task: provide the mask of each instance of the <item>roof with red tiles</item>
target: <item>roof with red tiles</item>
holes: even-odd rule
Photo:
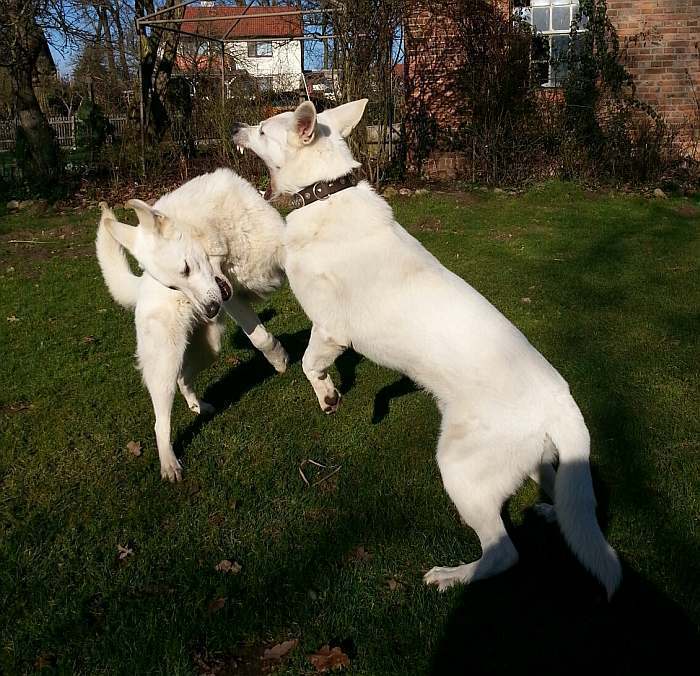
[[[182,30],[204,36],[222,39],[225,35],[229,38],[280,38],[301,37],[303,33],[302,19],[300,15],[281,16],[266,16],[270,14],[277,14],[287,11],[294,11],[294,6],[260,6],[247,8],[243,7],[226,5],[216,6],[186,6],[183,18],[192,20],[181,23]],[[198,18],[219,16],[226,17],[218,21],[195,22]]]

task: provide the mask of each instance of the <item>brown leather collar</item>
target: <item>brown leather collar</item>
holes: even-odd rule
[[[351,172],[330,181],[319,181],[311,185],[305,187],[292,195],[291,202],[293,209],[298,209],[317,201],[326,199],[331,195],[358,184],[358,178]]]

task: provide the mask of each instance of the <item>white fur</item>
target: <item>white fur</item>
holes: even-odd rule
[[[445,268],[395,221],[390,206],[364,182],[291,213],[287,218],[286,271],[291,287],[314,326],[302,366],[324,410],[334,412],[339,398],[326,369],[349,346],[381,365],[404,373],[435,396],[443,417],[437,458],[444,485],[464,521],[476,531],[484,553],[479,561],[451,568],[433,568],[424,579],[442,589],[497,574],[514,564],[519,558],[499,516],[503,503],[530,474],[553,496],[557,517],[564,536],[582,563],[602,582],[610,596],[621,581],[620,563],[597,525],[589,461],[589,438],[586,425],[564,379],[502,314],[466,282]],[[237,132],[233,141],[254,151],[267,163],[276,192],[294,192],[319,180],[333,180],[357,166],[344,140],[361,117],[367,101],[357,101],[317,115],[311,143],[307,141],[309,109],[282,114]],[[299,117],[305,120],[302,139],[297,128]],[[558,458],[558,471],[551,462]]]
[[[283,347],[263,326],[248,302],[248,298],[264,296],[279,287],[283,280],[283,222],[277,211],[265,202],[251,185],[229,170],[221,170],[198,177],[159,199],[153,207],[133,199],[126,205],[136,209],[139,227],[119,223],[104,202],[96,243],[98,259],[109,290],[119,304],[135,309],[138,361],[153,403],[156,418],[155,429],[162,476],[172,481],[181,480],[181,466],[173,452],[170,440],[170,413],[177,385],[190,409],[196,413],[212,413],[213,407],[197,397],[192,388],[196,375],[214,360],[219,351],[223,324],[219,317],[210,319],[204,315],[221,304],[278,372],[284,372],[289,359]],[[145,270],[141,276],[132,274],[123,249],[128,250]],[[232,296],[224,301],[217,277],[232,286]]]

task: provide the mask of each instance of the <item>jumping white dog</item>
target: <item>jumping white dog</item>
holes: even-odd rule
[[[554,500],[555,515],[566,540],[581,562],[601,581],[610,597],[621,581],[621,565],[598,526],[589,461],[590,433],[564,379],[498,310],[463,280],[445,268],[395,221],[390,206],[364,181],[358,183],[351,174],[358,165],[344,140],[362,118],[367,100],[360,100],[317,114],[312,103],[304,102],[294,112],[282,113],[253,126],[236,124],[233,141],[261,157],[270,171],[273,193],[291,193],[298,208],[287,216],[285,269],[292,289],[314,326],[302,365],[323,410],[333,413],[340,398],[326,370],[348,346],[383,366],[402,372],[434,395],[442,414],[442,427],[436,456],[444,485],[464,521],[477,532],[483,556],[471,564],[429,570],[424,579],[442,589],[495,575],[517,563],[518,555],[499,516],[503,503],[530,474]]]
[[[136,211],[140,225],[136,227],[119,222],[104,202],[96,242],[98,260],[111,295],[122,306],[135,309],[138,361],[155,410],[155,430],[162,476],[172,481],[181,480],[181,466],[172,449],[170,438],[170,414],[177,384],[191,411],[198,413],[212,413],[213,407],[198,398],[191,387],[196,375],[213,361],[219,353],[223,324],[218,315],[221,304],[277,371],[284,372],[289,358],[281,345],[264,327],[247,300],[253,297],[264,297],[283,283],[283,242],[284,222],[276,210],[264,201],[253,187],[230,170],[220,169],[213,173],[199,176],[158,200],[153,207],[139,200],[130,200],[126,205]],[[123,250],[130,252],[145,271],[140,277],[132,273]]]

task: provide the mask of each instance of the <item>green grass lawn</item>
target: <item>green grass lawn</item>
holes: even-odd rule
[[[96,213],[0,215],[0,673],[51,672],[65,674],[316,673],[307,656],[328,643],[350,656],[349,675],[464,674],[674,673],[683,658],[697,657],[700,577],[700,376],[700,199],[657,200],[590,192],[557,182],[516,196],[475,191],[396,199],[396,216],[426,247],[499,307],[567,379],[591,429],[593,467],[604,530],[623,560],[625,582],[611,605],[570,555],[555,527],[543,523],[527,510],[539,499],[536,486],[528,481],[505,507],[510,530],[521,553],[521,564],[497,578],[441,595],[421,584],[421,573],[433,565],[452,565],[479,557],[478,542],[444,495],[433,455],[440,420],[432,400],[400,377],[349,352],[338,361],[336,377],[345,398],[336,416],[323,416],[299,365],[310,326],[287,288],[259,308],[267,325],[291,351],[295,363],[278,377],[231,324],[221,358],[199,381],[199,391],[219,409],[212,419],[195,419],[179,397],[173,409],[173,438],[186,467],[186,481],[175,486],[160,480],[151,406],[134,362],[135,340],[132,316],[109,298],[93,253]],[[306,487],[297,468],[306,459],[341,468],[331,479]],[[299,644],[279,663],[260,659],[265,648],[295,638]],[[218,572],[214,567],[224,558],[241,564],[239,574]],[[129,441],[141,441],[144,455],[136,457],[125,449]],[[132,551],[119,561],[119,545]]]

